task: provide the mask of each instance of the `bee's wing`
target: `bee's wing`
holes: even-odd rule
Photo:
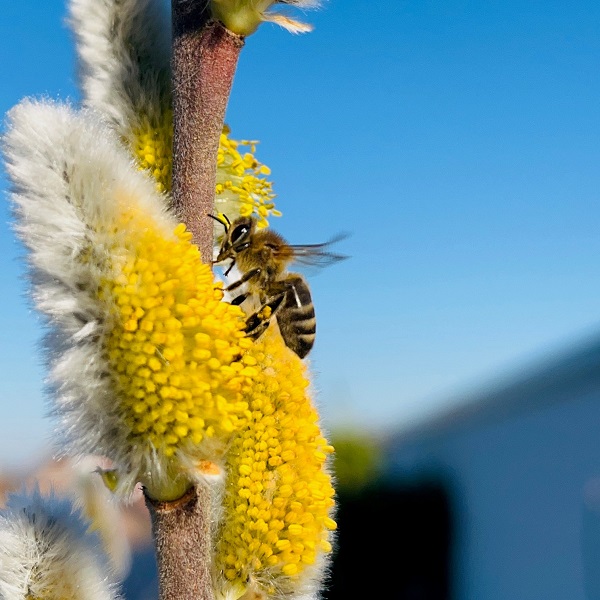
[[[331,239],[323,243],[304,245],[291,245],[293,252],[294,262],[306,266],[311,267],[322,268],[330,265],[334,263],[348,258],[348,256],[330,251],[330,246],[348,237],[349,233],[340,233]]]

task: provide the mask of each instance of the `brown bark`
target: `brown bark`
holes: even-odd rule
[[[210,491],[208,485],[191,488],[180,500],[169,502],[157,502],[146,496],[146,504],[150,513],[156,550],[160,600],[214,600],[214,595],[211,577],[210,512]]]
[[[216,180],[216,157],[227,105],[240,52],[245,39],[229,31],[220,23],[208,18],[207,2],[200,0],[191,1],[173,0],[173,54],[172,58],[174,130],[173,151],[173,205],[178,215],[192,233],[194,243],[199,246],[203,262],[210,263],[212,259],[213,239],[213,223],[206,215],[213,212]]]

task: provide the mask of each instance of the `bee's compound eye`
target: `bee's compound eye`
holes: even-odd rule
[[[250,229],[250,228],[247,224],[243,224],[235,227],[231,234],[231,241],[233,245],[240,241],[243,237],[247,235]]]

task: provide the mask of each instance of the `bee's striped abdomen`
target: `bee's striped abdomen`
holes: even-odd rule
[[[285,281],[287,290],[284,303],[277,312],[277,320],[281,334],[287,346],[295,352],[300,358],[304,358],[313,347],[316,331],[316,324],[315,313],[309,288],[306,282],[300,275],[292,274]]]

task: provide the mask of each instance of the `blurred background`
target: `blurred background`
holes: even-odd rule
[[[328,598],[361,592],[403,599],[600,599],[600,301],[600,4],[595,0],[398,0],[386,3],[332,0],[304,16],[316,27],[310,35],[293,36],[268,24],[246,40],[226,117],[234,138],[261,140],[255,156],[271,168],[281,217],[271,222],[291,243],[321,242],[342,231],[352,233],[336,248],[351,258],[310,278],[319,323],[317,340],[310,361],[323,424],[336,444],[340,534]],[[52,425],[43,391],[44,372],[38,347],[43,330],[27,299],[21,248],[11,230],[7,201],[0,203],[0,390],[0,477],[6,490],[34,476],[57,482],[61,466],[51,462],[50,436]],[[78,103],[75,55],[63,0],[5,2],[0,21],[0,113],[28,95]],[[153,556],[142,533],[132,542],[137,554],[128,581],[128,599],[151,599]],[[143,506],[137,514],[144,532]]]

